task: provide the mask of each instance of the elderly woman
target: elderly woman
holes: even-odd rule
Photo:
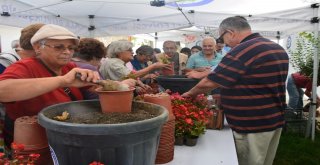
[[[142,77],[154,70],[157,69],[166,67],[166,68],[170,69],[170,65],[166,64],[163,64],[159,62],[152,64],[151,65],[139,70],[133,71],[132,71],[124,65],[134,59],[133,56],[133,52],[132,48],[133,46],[131,42],[123,40],[119,40],[121,41],[116,41],[111,43],[108,48],[107,54],[110,58],[105,61],[101,66],[99,70],[103,77],[107,79],[116,80],[120,80],[128,76],[131,77],[131,76],[136,77]]]
[[[37,55],[36,57],[29,58],[21,60],[9,66],[4,73],[0,75],[0,101],[4,103],[6,108],[5,127],[5,142],[8,147],[12,143],[13,128],[13,124],[16,119],[23,116],[28,116],[37,115],[39,111],[46,107],[54,104],[84,99],[78,87],[83,87],[93,85],[91,82],[95,82],[100,78],[98,73],[91,70],[76,68],[75,64],[70,62],[73,54],[79,42],[78,37],[68,30],[56,25],[48,24],[41,27],[31,39],[31,43]],[[76,73],[81,73],[81,79],[76,78]]]

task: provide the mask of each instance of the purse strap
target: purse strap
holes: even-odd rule
[[[72,101],[77,101],[77,99],[72,93],[69,87],[65,87],[63,88],[65,93],[69,96]],[[58,76],[55,72],[50,69],[42,60],[38,58],[38,60],[47,70],[50,74],[54,77]]]

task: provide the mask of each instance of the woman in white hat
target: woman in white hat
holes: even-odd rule
[[[5,127],[5,145],[10,146],[13,134],[13,124],[16,119],[23,116],[31,116],[35,115],[45,107],[59,103],[83,99],[79,88],[92,85],[91,81],[96,82],[99,78],[99,73],[90,70],[77,68],[76,65],[70,61],[79,41],[78,37],[64,27],[51,24],[47,24],[40,28],[37,32],[31,39],[31,43],[37,55],[36,57],[21,60],[13,64],[6,69],[4,73],[0,75],[0,102],[3,102],[6,108]],[[81,73],[81,80],[75,78],[76,73]]]

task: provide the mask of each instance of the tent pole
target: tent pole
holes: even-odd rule
[[[157,48],[158,35],[157,34],[159,33],[155,32],[155,35],[154,40],[155,38],[154,48]]]
[[[90,25],[88,29],[89,31],[89,36],[92,38],[96,35],[94,34],[95,30],[94,21],[95,15],[88,15],[89,19],[89,23]]]
[[[316,44],[314,51],[313,71],[312,91],[312,96],[311,105],[309,109],[309,116],[306,134],[306,138],[310,136],[310,130],[311,132],[311,137],[312,141],[314,141],[315,135],[315,119],[317,100],[317,88],[318,72],[319,64],[318,55],[319,43],[320,42],[316,42],[317,46]],[[311,22],[312,23],[314,24],[314,34],[316,41],[318,41],[319,37],[318,33],[319,25],[319,21],[318,12],[319,4],[314,4],[310,6],[313,8],[313,16],[314,16]]]

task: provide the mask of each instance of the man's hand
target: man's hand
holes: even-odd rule
[[[184,93],[180,96],[185,97],[193,97],[193,95],[191,95],[191,93],[189,91]]]

